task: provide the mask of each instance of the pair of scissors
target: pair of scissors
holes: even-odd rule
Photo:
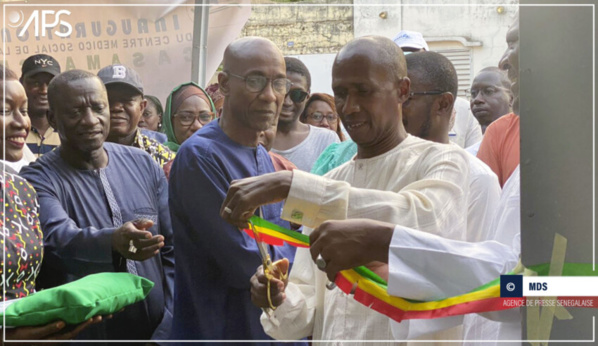
[[[249,224],[254,236],[262,261],[263,268],[264,274],[268,280],[267,283],[267,294],[268,302],[270,306],[269,308],[261,308],[275,324],[274,317],[272,313],[276,308],[273,304],[271,299],[270,286],[270,281],[273,277],[273,273],[275,273],[276,269],[273,264],[270,256],[267,249],[267,244],[261,241],[261,236],[257,231],[252,221],[248,220]],[[261,209],[260,212],[261,215]]]

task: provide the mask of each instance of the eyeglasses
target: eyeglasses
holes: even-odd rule
[[[508,89],[500,87],[484,87],[484,88],[477,90],[479,89],[469,89],[465,91],[468,96],[472,99],[475,99],[480,92],[481,92],[483,97],[490,97],[502,90],[508,90]]]
[[[230,75],[245,81],[245,86],[247,90],[251,92],[258,93],[262,91],[266,86],[268,81],[271,80],[271,84],[274,91],[279,94],[286,95],[289,91],[292,83],[288,79],[284,78],[270,79],[263,76],[253,75],[245,77],[228,72],[226,72]]]
[[[289,96],[292,101],[296,103],[300,103],[304,101],[308,95],[308,93],[302,90],[298,89],[292,89],[294,90],[290,90],[287,95]]]
[[[328,122],[329,123],[334,123],[338,120],[338,116],[334,114],[329,114],[325,115],[319,112],[315,112],[308,116],[308,117],[312,119],[317,122],[322,122],[325,118]]]
[[[434,90],[435,91],[430,91],[414,92],[410,92],[409,96],[420,95],[439,95],[445,93],[444,91],[440,91]]]
[[[178,119],[178,120],[182,126],[191,126],[197,118],[201,125],[205,125],[214,119],[214,113],[210,112],[201,112],[197,114],[190,112],[178,112],[173,115]]]
[[[403,104],[404,107],[408,106],[410,101],[411,101],[413,96],[416,95],[421,95],[425,96],[430,95],[440,95],[446,93],[445,91],[431,90],[433,91],[410,92],[409,94],[409,98]]]

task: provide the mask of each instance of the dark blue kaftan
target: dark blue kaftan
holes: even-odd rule
[[[147,153],[135,148],[109,143],[103,143],[109,159],[108,166],[99,170],[81,170],[73,168],[60,157],[60,148],[45,155],[21,171],[21,175],[29,181],[38,192],[40,207],[40,219],[44,236],[44,260],[38,282],[38,288],[52,287],[76,280],[89,274],[103,272],[127,271],[125,262],[120,255],[112,250],[112,234],[115,229],[100,173],[104,174],[119,206],[123,223],[141,217],[152,219],[155,223],[149,230],[154,234],[162,234],[165,239],[165,245],[159,254],[147,260],[135,263],[139,275],[156,283],[145,300],[128,307],[122,312],[115,314],[113,318],[92,326],[80,333],[78,339],[106,339],[113,340],[136,339],[143,340],[168,338],[172,321],[172,304],[174,273],[173,239],[168,204],[168,185],[162,170]]]
[[[245,147],[233,141],[222,131],[216,119],[198,131],[183,143],[177,154],[170,176],[170,204],[176,247],[175,314],[171,339],[180,340],[202,339],[207,340],[272,340],[264,332],[259,320],[262,311],[250,302],[250,279],[261,262],[259,252],[254,240],[223,220],[218,214],[232,180],[261,175],[275,171],[269,155],[263,147]],[[281,203],[262,206],[263,218],[288,228],[288,222],[281,220]],[[296,249],[286,244],[281,247],[269,247],[272,261],[287,257],[292,263]]]

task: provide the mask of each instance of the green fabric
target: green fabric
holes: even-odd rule
[[[318,158],[312,168],[311,173],[322,176],[337,167],[350,160],[357,152],[357,145],[350,139],[346,140],[346,141],[329,145]]]
[[[70,283],[41,291],[19,300],[8,306],[4,312],[7,326],[29,326],[44,325],[59,320],[63,321],[68,324],[79,324],[94,316],[112,314],[127,306],[144,299],[153,287],[154,283],[144,278],[127,273],[100,273],[90,275]]]
[[[189,82],[180,85],[173,89],[169,95],[167,99],[162,120],[162,131],[166,134],[167,138],[167,142],[163,144],[176,153],[181,145],[177,140],[175,136],[173,127],[172,122],[172,112],[171,107],[173,94],[183,87],[190,85],[192,85],[200,89],[206,96],[210,102],[210,105],[213,113],[217,116],[216,110],[212,100],[205,90],[195,83],[193,82]]]

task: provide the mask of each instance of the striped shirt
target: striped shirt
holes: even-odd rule
[[[27,137],[26,141],[27,145],[33,154],[38,158],[47,153],[51,151],[55,148],[60,145],[61,141],[58,133],[51,126],[47,129],[43,136],[34,128],[32,127]]]

